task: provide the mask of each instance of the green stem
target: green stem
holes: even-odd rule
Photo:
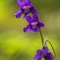
[[[40,34],[42,43],[42,46],[44,42],[42,33],[40,27],[39,29]]]
[[[53,46],[50,41],[47,40],[47,42],[49,42],[53,50],[56,60],[57,60],[55,51],[53,47]]]

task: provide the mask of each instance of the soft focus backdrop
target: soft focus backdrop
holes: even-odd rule
[[[19,7],[16,2],[16,0],[0,0],[0,60],[33,60],[34,55],[36,54],[36,50],[41,48],[42,47],[41,45],[41,41],[39,33],[25,33],[23,32],[23,28],[28,24],[26,20],[23,20],[23,15],[21,18],[17,19],[14,15],[14,14],[19,8]],[[39,13],[39,17],[40,21],[42,21],[45,25],[44,29],[43,27],[42,29],[43,35],[45,40],[45,37],[49,37],[48,38],[51,42],[54,47],[55,51],[56,51],[57,59],[60,60],[60,45],[59,47],[60,43],[59,45],[60,41],[60,0],[31,0],[32,4],[35,6]],[[46,44],[50,47],[48,48],[51,50],[52,54],[53,52],[49,44]]]

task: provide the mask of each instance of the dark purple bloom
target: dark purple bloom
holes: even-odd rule
[[[27,22],[31,25],[35,25],[38,24],[39,20],[38,17],[34,16],[36,17],[26,16],[26,18]]]
[[[37,52],[34,58],[34,60],[42,60],[43,57],[45,60],[54,60],[54,57],[50,51],[47,46],[42,49],[37,50]]]
[[[37,17],[33,18],[35,17],[26,16],[26,19],[28,22],[29,23],[27,27],[24,28],[24,32],[29,32],[27,31],[32,32],[38,32],[40,30],[37,28],[41,28],[45,26],[44,25],[41,21],[40,23]]]
[[[14,14],[16,17],[17,18],[21,17],[22,14],[24,14],[24,19],[27,15],[28,14],[31,12],[33,15],[34,16],[38,16],[38,12],[35,7],[31,4],[30,0],[23,0],[25,1],[21,0],[17,0],[17,2],[20,7],[20,9]]]

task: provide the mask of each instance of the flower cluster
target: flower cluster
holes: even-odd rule
[[[25,32],[29,32],[27,31],[32,32],[38,32],[39,31],[38,28],[40,28],[44,27],[44,24],[43,23],[39,21],[38,16],[38,12],[35,7],[31,4],[30,0],[23,0],[25,1],[21,0],[17,0],[17,2],[20,8],[14,15],[15,17],[16,15],[16,19],[17,18],[21,17],[22,14],[24,14],[24,19],[26,19],[28,23],[28,25],[22,30]],[[27,15],[29,14],[32,13],[32,17]]]
[[[33,17],[27,16],[26,19],[28,23],[29,23],[27,27],[24,28],[24,32],[30,31],[31,32],[38,32],[39,31],[38,28],[40,28],[44,27],[44,25],[41,21],[40,23],[39,20]]]
[[[38,16],[38,12],[34,6],[32,5],[30,0],[17,0],[17,2],[20,8],[14,15],[16,18],[20,18],[23,13],[24,15],[24,17],[22,18],[26,19],[26,20],[28,23],[29,24],[25,27],[24,27],[23,31],[26,32],[39,32],[40,31],[41,38],[42,42],[42,44],[44,44],[42,49],[37,50],[37,52],[35,56],[34,55],[34,60],[42,60],[43,57],[45,60],[54,60],[54,57],[48,48],[48,46],[46,46],[46,42],[44,43],[42,35],[40,28],[43,28],[44,26],[44,24],[40,21],[39,20]],[[32,16],[28,15],[31,13],[32,13]]]
[[[54,60],[54,56],[52,54],[49,50],[48,47],[45,47],[40,50],[37,50],[37,54],[35,55],[34,60],[41,60],[43,58],[46,60]]]
[[[23,0],[25,1],[21,0],[17,0],[17,2],[20,8],[14,15],[18,18],[21,17],[22,14],[24,14],[24,18],[26,18],[26,17],[30,12],[34,15],[32,16],[37,16],[38,14],[38,12],[35,7],[31,4],[30,0]]]
[[[42,60],[43,57],[45,60],[54,60],[54,57],[46,45],[46,42],[48,41],[45,41],[43,48],[38,50],[37,51],[36,55],[34,56],[34,60]]]

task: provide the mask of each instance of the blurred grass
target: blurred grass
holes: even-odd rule
[[[3,56],[2,57],[4,58],[3,56],[6,55],[6,57],[5,57],[7,59],[7,57],[9,57],[8,60],[11,58],[13,58],[13,60],[15,60],[15,58],[17,58],[19,55],[23,54],[22,58],[24,60],[23,56],[24,57],[24,54],[27,54],[27,56],[24,58],[28,60],[28,59],[30,60],[30,59],[32,59],[37,49],[40,49],[41,46],[41,43],[40,43],[41,41],[39,40],[40,38],[39,37],[35,40],[32,39],[32,40],[26,38],[23,34],[20,34],[18,32],[13,33],[13,32],[6,32],[0,35],[2,36],[2,43],[1,43],[1,49],[2,51],[1,51],[1,54],[3,54]],[[59,44],[56,45],[57,39],[52,39],[49,37],[49,39],[55,47],[54,48],[55,48],[55,51],[57,51],[58,48],[60,48],[58,47],[59,46]],[[50,45],[48,44],[49,47],[51,50],[52,51],[52,49],[51,49]],[[29,59],[29,56],[32,57]],[[60,51],[60,49],[58,51]],[[11,57],[12,55],[13,57]],[[6,37],[8,37],[6,38]],[[17,53],[15,54],[15,53]],[[15,34],[16,34],[16,35]],[[33,40],[33,41],[32,41]],[[13,56],[14,55],[14,56]],[[18,56],[17,56],[18,55]],[[29,56],[28,56],[29,55]],[[27,57],[28,56],[28,57]],[[17,60],[17,59],[16,60]]]
[[[16,0],[0,0],[0,7],[1,5],[0,14],[0,48],[1,46],[0,51],[1,49],[0,54],[0,59],[3,60],[33,60],[34,55],[36,54],[36,50],[41,48],[41,43],[39,33],[25,33],[23,32],[23,28],[28,24],[26,20],[23,20],[23,16],[20,18],[19,19],[15,18],[14,14],[19,8],[19,7],[16,2]],[[60,59],[60,49],[59,45],[60,41],[60,6],[59,8],[60,4],[60,0],[44,0],[46,1],[42,0],[37,0],[39,1],[35,0],[31,0],[31,1],[33,4],[38,10],[39,14],[39,18],[45,25],[45,26],[42,30],[44,38],[47,37],[48,37],[48,38],[51,42],[55,49],[57,56],[58,60]],[[52,52],[53,54],[53,52],[49,44],[47,44],[51,50]]]

